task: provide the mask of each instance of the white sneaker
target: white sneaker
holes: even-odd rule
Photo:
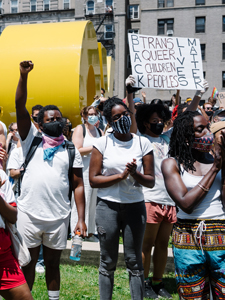
[[[45,269],[44,265],[43,265],[39,262],[38,261],[35,267],[35,271],[38,273],[45,273]]]

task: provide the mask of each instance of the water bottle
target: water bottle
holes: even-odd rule
[[[76,261],[80,261],[81,252],[82,246],[82,238],[80,236],[80,232],[76,232],[76,234],[72,239],[72,243],[70,255],[70,259]]]

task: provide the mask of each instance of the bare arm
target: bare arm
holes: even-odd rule
[[[175,102],[175,106],[179,105],[180,103],[179,98],[180,100],[180,90],[177,90]]]
[[[196,111],[198,107],[199,103],[201,99],[201,97],[195,95],[192,101],[191,102],[190,106],[189,104],[186,110],[187,111]]]
[[[20,169],[10,169],[9,172],[11,178],[16,179],[17,179],[21,176]]]
[[[125,179],[126,179],[129,174],[129,173],[126,167],[124,165],[124,172],[119,174],[116,174],[108,176],[103,176],[102,173],[102,161],[103,157],[101,153],[94,147],[92,153],[89,168],[89,178],[90,184],[92,188],[104,188],[109,187]]]
[[[19,82],[17,87],[16,96],[16,108],[17,124],[19,133],[22,140],[25,140],[29,132],[31,124],[31,121],[30,116],[26,108],[27,94],[27,82],[28,74],[33,68],[33,63],[30,61],[24,61],[20,63],[20,75]]]
[[[166,189],[170,196],[177,205],[186,213],[191,214],[198,203],[199,204],[203,200],[206,195],[206,191],[205,191],[197,185],[192,189],[188,191],[181,178],[178,167],[176,162],[174,158],[169,158],[162,161],[162,171],[164,178]],[[211,168],[203,178],[200,182],[202,186],[208,189],[211,187],[217,174],[220,169],[219,164],[214,162],[213,166]],[[176,183],[176,188],[174,188],[174,183]]]
[[[146,187],[153,188],[155,184],[155,180],[154,163],[154,159],[153,150],[143,157],[143,164],[144,174],[140,173],[141,172],[136,171],[137,166],[136,165],[136,160],[133,161],[133,163],[129,163],[125,166],[127,167],[130,174],[138,183]]]
[[[131,123],[130,131],[131,133],[135,133],[136,135],[137,131],[137,125],[135,117],[134,105],[133,98],[133,93],[128,94],[128,91],[127,94],[128,107],[131,113],[130,115],[132,124]]]
[[[85,237],[86,235],[87,227],[86,229],[85,218],[85,202],[84,187],[82,173],[82,168],[73,168],[73,173],[72,188],[74,192],[74,196],[78,214],[78,221],[74,230],[74,232],[78,231],[80,232],[82,237]]]
[[[142,96],[143,102],[146,103],[146,94],[143,90],[141,94],[142,94]]]
[[[0,144],[1,144],[3,149],[6,149],[6,140],[4,132],[4,129],[1,123],[0,125]]]
[[[72,140],[75,146],[79,151],[82,156],[91,153],[93,146],[83,147],[84,138],[83,137],[83,127],[80,125],[78,125],[75,129],[73,133]]]
[[[189,111],[196,111],[198,107],[200,101],[203,95],[208,89],[209,86],[207,81],[205,79],[203,82],[203,89],[200,91],[196,91],[196,93],[192,101],[191,102],[191,103],[187,108],[186,110]]]
[[[201,112],[201,113],[208,122],[209,122],[209,118],[204,109],[202,109],[199,105],[198,108]]]

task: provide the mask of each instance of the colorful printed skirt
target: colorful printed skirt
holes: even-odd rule
[[[173,248],[175,267],[175,273],[178,292],[181,300],[210,299],[210,285],[214,299],[225,299],[225,220],[184,220],[178,219],[177,223],[174,224],[173,235]]]

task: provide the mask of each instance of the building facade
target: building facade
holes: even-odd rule
[[[205,100],[209,97],[214,86],[220,91],[225,91],[225,0],[0,0],[0,32],[8,25],[50,22],[60,22],[89,19],[93,22],[97,35],[98,40],[105,46],[107,53],[115,58],[115,75],[114,94],[122,98],[125,96],[125,79],[131,72],[131,68],[129,56],[128,37],[128,32],[132,32],[147,35],[167,35],[177,37],[187,37],[200,39],[203,63],[204,75],[210,86],[209,90],[205,96]],[[176,90],[168,90],[146,89],[147,99],[160,98],[164,100],[169,100]],[[194,91],[181,91],[182,100],[193,96]]]

